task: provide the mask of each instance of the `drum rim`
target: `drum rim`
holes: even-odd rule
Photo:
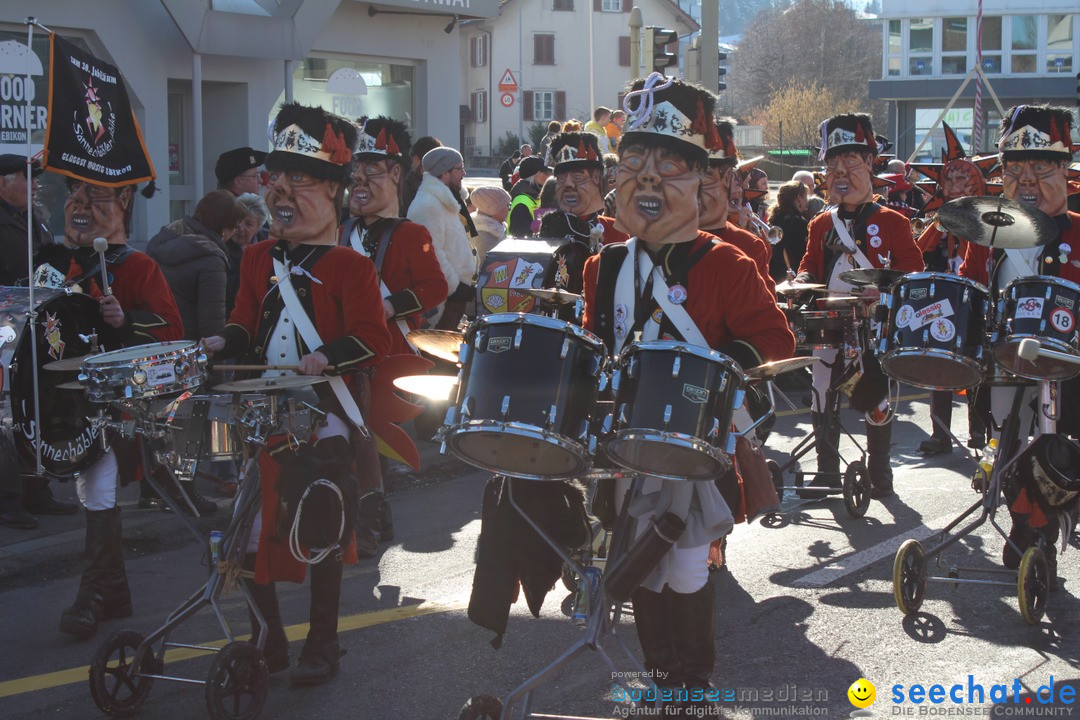
[[[531,480],[554,481],[569,479],[579,476],[591,467],[591,458],[586,445],[558,434],[516,421],[508,422],[479,419],[447,426],[442,440],[458,459],[475,467],[511,477]],[[565,474],[553,475],[540,475],[508,470],[467,456],[461,452],[455,440],[460,437],[480,432],[514,435],[541,441],[567,451],[578,460],[581,466]]]
[[[1071,290],[1080,295],[1080,284],[1064,278],[1053,276],[1033,275],[1016,278],[1007,283],[1001,292],[1002,297],[1008,296],[1014,285],[1031,284],[1052,285],[1061,287]]]
[[[1054,376],[1036,375],[1019,372],[1002,360],[1001,351],[1011,348],[1015,348],[1017,354],[1013,355],[1018,358],[1018,346],[1022,340],[1030,338],[1036,339],[1040,345],[1051,350],[1080,357],[1076,346],[1054,338],[1050,338],[1030,333],[1013,333],[1006,336],[993,347],[994,360],[1005,370],[1019,377],[1031,380],[1062,381],[1071,379],[1080,374],[1080,368],[1068,375]]]
[[[603,342],[597,335],[582,327],[560,319],[531,313],[496,313],[487,315],[476,320],[466,333],[466,338],[473,338],[480,326],[523,324],[534,325],[554,330],[567,331],[571,334],[594,345],[598,348],[603,348]]]
[[[893,283],[892,288],[894,289],[905,283],[924,279],[939,280],[965,285],[980,290],[989,296],[989,290],[986,285],[967,277],[955,274],[930,271],[922,271],[909,273]]]
[[[879,362],[883,371],[893,379],[906,384],[925,389],[954,391],[964,389],[969,389],[979,386],[986,375],[986,368],[984,362],[978,362],[967,356],[959,354],[940,348],[922,348],[913,346],[891,349],[882,354]],[[956,361],[961,365],[974,371],[977,378],[976,382],[969,385],[946,386],[934,385],[928,385],[922,382],[915,382],[906,378],[897,377],[887,369],[888,361],[894,358],[915,356],[914,355],[934,357],[941,359]]]
[[[83,365],[103,366],[121,359],[126,362],[146,361],[161,358],[173,357],[189,350],[194,350],[199,346],[196,342],[188,340],[175,340],[124,347],[90,356],[83,361]],[[142,348],[154,348],[159,351],[146,354],[131,354]]]
[[[626,363],[628,357],[636,351],[671,351],[684,352],[708,360],[714,360],[721,364],[728,365],[737,373],[739,381],[743,383],[743,370],[740,364],[729,356],[707,347],[695,345],[682,341],[657,339],[632,343],[623,348],[616,361],[616,365],[620,367]]]
[[[619,456],[610,449],[612,442],[636,441],[641,440],[676,446],[686,449],[701,452],[720,464],[731,464],[730,454],[723,452],[720,448],[692,435],[646,428],[623,428],[604,441],[605,452],[610,459],[621,467],[634,472],[668,480],[693,482],[711,479],[719,476],[711,475],[699,477],[657,473],[633,466],[620,460]]]

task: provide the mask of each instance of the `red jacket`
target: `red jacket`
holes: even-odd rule
[[[754,261],[762,278],[770,292],[775,295],[775,282],[769,273],[769,269],[771,258],[771,247],[757,235],[729,222],[723,227],[706,231],[735,246]]]
[[[791,357],[796,346],[786,319],[762,280],[757,265],[740,250],[700,230],[692,241],[664,246],[655,261],[669,280],[691,256],[703,253],[678,282],[686,288],[687,296],[684,306],[710,347],[730,356],[744,368]],[[626,257],[626,244],[608,245],[585,263],[584,278],[585,311],[583,326],[596,333],[611,347],[614,339],[613,298],[615,281],[622,259]],[[674,336],[672,325],[665,318],[661,320],[661,336]]]
[[[857,220],[851,236],[873,266],[880,269],[884,265],[878,256],[891,258],[891,269],[907,272],[918,272],[924,269],[922,254],[912,238],[910,223],[904,215],[885,207],[875,206],[864,223]],[[809,223],[807,248],[798,268],[799,281],[828,283],[831,268],[840,254],[826,248],[827,235],[833,235],[832,213],[822,212]],[[860,213],[871,209],[865,205],[860,208]]]

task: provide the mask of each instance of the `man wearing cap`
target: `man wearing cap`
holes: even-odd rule
[[[464,311],[466,302],[472,297],[477,271],[476,255],[460,216],[463,205],[460,196],[462,181],[466,174],[463,158],[457,150],[445,146],[435,148],[426,153],[422,161],[425,173],[415,197],[408,210],[408,219],[425,227],[430,234],[435,252],[450,292],[445,307],[436,312],[431,321],[441,328],[454,330]]]
[[[619,147],[616,227],[632,236],[627,242],[607,245],[585,262],[583,327],[597,334],[615,355],[637,338],[683,341],[720,351],[746,368],[791,356],[794,349],[793,336],[752,261],[735,248],[699,230],[698,195],[709,152],[721,148],[713,114],[716,97],[701,88],[654,73],[628,87],[626,129]],[[709,685],[715,657],[715,587],[709,580],[707,561],[709,544],[729,532],[734,520],[714,481],[678,482],[646,477],[642,495],[632,500],[631,511],[637,518],[637,539],[631,540],[627,557],[636,556],[635,549],[656,535],[654,521],[666,522],[671,515],[684,530],[666,539],[670,546],[655,565],[637,567],[631,578],[645,577],[630,595],[647,671],[673,695],[700,699]],[[615,498],[623,498],[630,484],[619,479]]]
[[[873,201],[872,167],[878,148],[868,114],[848,114],[836,115],[822,122],[820,156],[826,166],[826,185],[832,209],[819,215],[809,224],[807,248],[798,268],[797,282],[826,284],[831,291],[854,291],[853,286],[839,279],[841,272],[857,268],[882,268],[888,262],[893,271],[914,272],[923,270],[922,256],[914,242],[907,217]],[[818,350],[813,354],[822,360],[813,366],[814,385],[812,419],[817,439],[818,474],[812,483],[828,487],[841,487],[838,447],[840,434],[839,417],[824,406],[833,375],[834,364],[844,362],[836,350]],[[880,499],[894,495],[890,451],[893,412],[887,401],[887,382],[868,384],[866,422],[868,465],[873,497]],[[868,286],[860,292],[868,300],[877,300],[878,289]],[[863,363],[877,363],[868,351],[863,357]]]
[[[272,216],[271,237],[246,249],[242,261],[240,287],[233,312],[221,334],[203,339],[208,352],[225,357],[240,356],[246,363],[296,366],[300,375],[329,376],[312,398],[327,411],[326,424],[308,438],[275,437],[259,461],[263,503],[249,542],[245,564],[256,572],[247,586],[269,627],[264,653],[271,673],[289,667],[288,646],[274,588],[275,580],[302,582],[309,564],[311,568],[309,631],[291,680],[296,686],[322,683],[337,673],[341,652],[337,632],[343,562],[356,563],[355,528],[359,492],[349,440],[351,427],[365,433],[363,416],[351,393],[352,374],[376,365],[392,345],[373,261],[348,248],[338,246],[337,226],[357,136],[355,124],[317,108],[288,102],[281,106],[272,126],[272,151],[265,160],[269,180],[266,200]],[[327,553],[316,562],[299,560],[289,551],[286,537],[292,518],[282,516],[283,498],[295,514],[297,492],[313,491],[312,505],[304,504],[308,521],[319,515],[335,520],[305,524],[303,512],[297,525],[306,556],[321,548]],[[338,489],[337,500],[311,484],[325,478]],[[336,534],[342,511],[347,521],[343,535]],[[293,371],[269,370],[263,376],[289,374]]]
[[[1080,283],[1080,214],[1067,210],[1068,166],[1076,149],[1070,138],[1075,117],[1070,109],[1045,105],[1018,105],[1009,109],[1002,119],[998,147],[1002,168],[1003,196],[1034,207],[1055,219],[1057,235],[1045,244],[1029,248],[1002,250],[969,243],[959,272],[999,293],[1012,281],[1020,277],[1042,275]],[[1022,553],[1042,535],[1052,580],[1057,572],[1055,543],[1058,527],[1057,515],[1032,502],[1026,493],[1009,500],[1013,525],[1003,551],[1003,563],[1012,569],[1018,566]],[[1073,399],[1061,403],[1061,417],[1056,426],[1059,433],[1080,437],[1080,408],[1074,398],[1080,397],[1080,377],[1062,383],[1059,397]],[[1003,424],[1011,406],[1015,388],[995,387],[991,389],[991,408],[997,426]],[[1038,389],[1032,386],[1021,403],[1020,436],[1025,439],[1033,428],[1032,406]],[[1078,308],[1059,307],[1053,318],[1058,320],[1057,328],[1075,327]],[[1075,479],[1075,466],[1069,470]]]
[[[241,147],[224,152],[218,157],[215,167],[215,172],[218,182],[218,188],[230,191],[235,197],[245,193],[259,193],[259,179],[258,170],[263,164],[266,157],[265,152],[255,150],[249,147]]]
[[[539,201],[540,190],[553,171],[539,157],[531,156],[523,159],[518,167],[519,180],[511,190],[511,208],[507,223],[509,237],[529,237],[532,233],[531,227]]]
[[[571,132],[557,135],[551,143],[551,154],[554,163],[555,187],[557,210],[546,214],[541,218],[539,237],[567,238],[568,242],[558,249],[544,286],[560,288],[580,294],[582,286],[581,278],[585,260],[599,249],[600,245],[628,240],[629,236],[615,229],[615,219],[601,215],[604,205],[603,163],[595,136],[587,132]]]

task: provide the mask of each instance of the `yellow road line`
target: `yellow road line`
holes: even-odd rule
[[[433,614],[449,612],[463,609],[467,606],[464,602],[452,604],[425,603],[351,615],[339,619],[339,632],[356,630],[380,624]],[[0,698],[8,697],[87,681],[90,666],[82,666],[8,681],[0,682]],[[166,651],[164,663],[169,664],[209,654],[211,651],[186,648],[174,648]],[[288,639],[293,641],[305,638],[308,631],[308,623],[291,625],[285,628]],[[191,643],[219,649],[226,644],[226,640],[222,639],[211,642]]]
[[[810,413],[810,407],[790,410],[778,411],[775,413],[777,417],[782,417]],[[919,394],[899,397],[898,401],[924,400],[929,398],[929,393]],[[790,396],[796,393],[785,393]]]

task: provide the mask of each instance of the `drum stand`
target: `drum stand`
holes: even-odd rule
[[[269,416],[256,418],[251,425],[239,425],[248,432],[245,441],[256,449],[241,468],[233,517],[221,540],[220,557],[205,584],[171,613],[164,624],[147,636],[132,630],[122,630],[109,637],[95,652],[90,668],[91,695],[99,709],[114,718],[133,714],[145,701],[155,679],[205,685],[205,699],[212,718],[256,718],[261,711],[268,691],[268,672],[262,652],[269,633],[268,625],[241,577],[240,568],[255,518],[260,508],[261,492],[258,461],[275,426],[273,420],[277,412],[277,397],[271,396]],[[222,647],[169,642],[169,635],[205,605],[210,606],[226,638]],[[241,591],[248,608],[257,620],[259,629],[250,642],[237,641],[223,615],[219,604],[221,596],[237,588]],[[164,675],[165,651],[169,648],[181,648],[191,651],[216,653],[205,680]],[[212,559],[215,550],[189,520],[184,519],[206,549],[206,557]],[[148,451],[144,450],[144,461],[148,459]]]
[[[530,677],[509,693],[503,702],[488,694],[471,697],[459,715],[459,720],[476,720],[499,717],[503,720],[536,718],[578,720],[588,720],[579,716],[534,714],[531,709],[534,691],[588,650],[595,651],[611,671],[613,686],[617,685],[630,697],[648,696],[650,690],[633,690],[628,687],[620,672],[602,644],[606,635],[614,637],[640,679],[648,679],[644,668],[616,630],[622,607],[612,605],[606,594],[603,580],[589,599],[589,611],[584,635],[553,661]],[[623,503],[614,528],[614,540],[610,549],[607,567],[613,567],[625,551],[629,542],[628,531],[632,529],[634,521],[629,517],[629,499]],[[518,505],[513,496],[512,483],[507,482],[507,494],[512,507],[544,541],[580,577],[584,577],[582,568]],[[595,471],[583,479],[597,479],[623,476],[620,471]],[[631,486],[627,493],[628,498],[640,492],[643,481],[642,475],[634,475]],[[658,694],[656,686],[651,684],[651,691]]]

